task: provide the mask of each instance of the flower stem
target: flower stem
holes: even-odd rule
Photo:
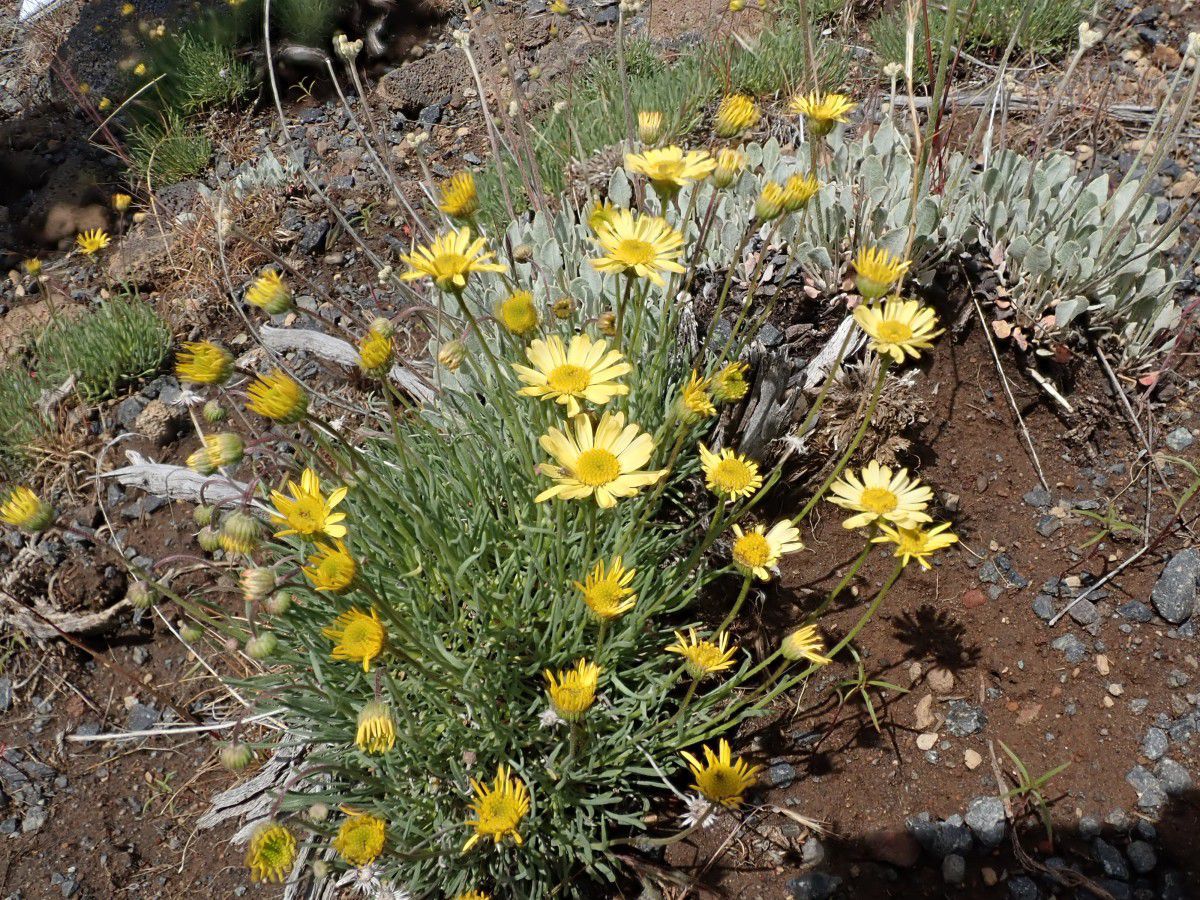
[[[727,629],[734,619],[744,603],[748,595],[749,589],[753,579],[753,575],[748,573],[743,578],[743,582],[738,596],[735,602],[720,625],[716,630],[715,634],[719,635]]]

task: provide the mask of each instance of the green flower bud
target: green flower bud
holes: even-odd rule
[[[212,524],[215,510],[212,506],[202,504],[195,507],[193,511],[193,519],[196,525],[202,527]]]
[[[240,771],[244,769],[253,761],[254,755],[252,749],[247,745],[238,741],[232,741],[222,746],[219,755],[221,765],[229,771]]]
[[[258,519],[246,512],[238,510],[225,517],[222,523],[220,531],[220,547],[229,553],[249,554],[260,544],[262,532],[262,526]]]
[[[207,525],[200,529],[197,535],[197,539],[200,546],[206,553],[214,553],[222,547],[220,530],[211,525]]]
[[[157,594],[153,587],[143,580],[136,580],[127,588],[126,597],[135,609],[143,611],[148,610],[155,602]]]
[[[202,409],[203,418],[210,424],[218,424],[224,421],[227,417],[227,412],[223,406],[216,400],[209,400],[204,405]]]
[[[274,652],[278,645],[278,640],[272,632],[265,631],[247,640],[245,648],[247,655],[256,660],[263,660],[269,658]]]

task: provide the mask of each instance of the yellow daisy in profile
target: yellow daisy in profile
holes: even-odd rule
[[[102,229],[96,228],[77,234],[75,242],[80,252],[90,257],[110,245],[110,236]]]
[[[819,137],[828,134],[836,124],[847,124],[849,115],[858,105],[844,94],[830,93],[823,94],[814,92],[806,95],[800,93],[791,99],[790,106],[791,113],[803,116],[813,134]]]
[[[539,314],[531,292],[524,290],[517,290],[510,294],[496,306],[496,316],[502,325],[511,333],[521,335],[529,332],[536,328],[539,322]]]
[[[476,183],[472,173],[462,170],[439,184],[440,201],[437,207],[453,218],[468,220],[478,211],[479,205]]]
[[[717,754],[707,746],[702,747],[705,758],[703,765],[693,754],[685,751],[680,753],[688,763],[696,782],[691,786],[710,801],[731,809],[738,807],[742,802],[744,793],[756,783],[761,766],[750,766],[740,757],[732,758],[730,744],[724,739],[720,739]]]
[[[629,586],[635,575],[635,569],[624,569],[622,557],[618,556],[613,558],[611,565],[607,570],[603,561],[598,562],[582,583],[574,582],[575,587],[581,592],[585,603],[593,616],[600,621],[608,621],[616,618],[633,608],[637,600],[637,596]]]
[[[768,532],[762,523],[744,532],[737,523],[732,526],[734,537],[731,554],[735,565],[742,571],[763,580],[769,580],[773,570],[783,554],[802,549],[803,545],[798,530],[790,520],[785,519],[775,524]]]
[[[808,625],[795,630],[786,636],[781,642],[780,650],[785,659],[795,661],[801,659],[806,659],[818,665],[828,665],[832,660],[824,655],[824,643],[815,625]]]
[[[686,421],[691,422],[714,415],[716,411],[712,397],[709,392],[709,384],[707,380],[700,377],[694,369],[688,381],[683,388],[677,405],[682,418]]]
[[[915,559],[922,568],[927,570],[931,568],[928,558],[935,552],[958,542],[958,537],[947,530],[951,523],[943,523],[928,529],[919,526],[898,528],[885,524],[880,525],[880,534],[871,539],[873,543],[895,543],[894,556],[900,559],[904,565]]]
[[[701,442],[699,449],[702,469],[706,478],[706,486],[713,492],[731,502],[739,498],[752,495],[761,487],[763,482],[757,463],[729,448],[724,448],[714,454]]]
[[[281,274],[277,270],[269,269],[262,272],[247,289],[244,298],[246,302],[260,309],[269,315],[278,315],[289,311],[293,304],[293,297]]]
[[[723,148],[717,152],[715,159],[716,164],[712,176],[713,184],[718,188],[726,188],[736,180],[744,170],[747,162],[745,154],[739,150],[727,148]]]
[[[514,363],[513,367],[521,381],[527,385],[517,391],[520,395],[550,400],[566,406],[567,415],[573,417],[581,412],[580,399],[601,407],[613,397],[629,394],[629,387],[613,381],[633,370],[618,350],[608,350],[608,342],[603,339],[594,341],[584,333],[572,336],[568,347],[557,334],[545,340],[534,339],[525,351],[533,368]]]
[[[372,862],[383,852],[386,838],[386,822],[382,819],[369,814],[352,815],[342,822],[337,834],[332,842],[332,846],[345,861],[356,867],[365,866]]]
[[[726,403],[739,401],[748,393],[749,387],[744,375],[748,372],[748,364],[741,362],[732,362],[727,364],[713,376],[710,387],[713,398],[718,402]]]
[[[234,433],[206,434],[201,439],[202,447],[188,456],[187,463],[188,467],[202,475],[210,475],[220,468],[235,465],[243,458],[245,444],[240,436]]]
[[[605,254],[601,257],[592,259],[591,264],[600,272],[647,278],[660,287],[666,285],[662,272],[682,273],[686,270],[677,261],[683,251],[683,236],[662,218],[633,213],[626,209],[616,210],[611,220],[597,231],[597,240]]]
[[[42,532],[52,523],[55,513],[54,508],[43,500],[32,490],[25,486],[15,486],[7,491],[0,502],[0,522],[31,532]]]
[[[375,377],[382,377],[390,367],[393,355],[393,327],[385,318],[373,323],[358,343],[359,369],[365,374]]]
[[[895,363],[903,363],[906,357],[917,359],[921,351],[931,349],[934,339],[943,333],[944,329],[937,328],[938,320],[934,311],[915,300],[902,300],[897,298],[883,301],[882,305],[861,304],[854,309],[853,314],[858,326],[870,337],[869,348],[879,354],[890,356]]]
[[[762,185],[755,207],[755,216],[763,221],[771,221],[779,217],[783,213],[786,195],[783,185],[778,182],[771,180]]]
[[[684,185],[708,177],[717,164],[706,151],[685,151],[676,145],[662,148],[647,150],[640,154],[630,153],[625,155],[625,168],[629,171],[645,176],[659,195],[665,199],[675,196]]]
[[[547,683],[547,690],[551,706],[555,713],[565,721],[570,722],[577,720],[593,705],[602,668],[598,665],[585,659],[580,659],[574,669],[560,670],[557,674],[548,669],[544,673]]]
[[[903,528],[911,528],[932,520],[924,509],[934,496],[930,488],[921,484],[918,478],[910,478],[906,469],[901,468],[894,475],[891,469],[873,460],[861,470],[861,477],[849,470],[831,486],[830,502],[858,513],[843,521],[843,528],[852,529],[875,523],[888,523]]]
[[[299,484],[289,480],[286,485],[291,496],[273,490],[271,495],[276,511],[272,514],[277,524],[287,524],[287,528],[275,533],[275,538],[294,534],[311,540],[321,535],[335,539],[346,537],[347,528],[341,524],[346,514],[332,511],[347,495],[349,489],[343,486],[336,489],[327,498],[322,494],[319,476],[309,467],[303,471]]]
[[[530,798],[528,789],[522,781],[512,776],[507,766],[499,765],[495,780],[490,786],[471,779],[471,784],[476,796],[470,806],[476,818],[465,822],[476,830],[464,846],[463,852],[469,851],[481,838],[490,837],[497,844],[510,835],[518,846],[524,843],[517,829],[521,821],[530,811]]]
[[[678,654],[683,657],[685,669],[693,679],[700,679],[733,666],[737,647],[728,645],[728,634],[721,633],[715,642],[698,638],[695,629],[691,627],[686,637],[680,632],[675,632],[676,643],[665,648],[667,652]]]
[[[595,428],[587,415],[580,414],[570,421],[565,432],[553,427],[539,439],[540,446],[556,460],[557,465],[543,464],[540,469],[557,483],[539,494],[536,503],[555,497],[570,500],[592,497],[601,509],[612,508],[619,499],[636,495],[642,488],[655,483],[666,474],[666,470],[643,471],[654,450],[654,440],[634,424],[625,425],[625,414],[605,412]]]
[[[246,406],[253,412],[283,424],[293,424],[303,419],[307,413],[308,397],[301,385],[280,370],[276,369],[266,375],[258,375],[247,389],[249,400]]]
[[[296,856],[296,842],[289,830],[276,822],[270,821],[258,826],[251,836],[244,864],[250,869],[252,880],[256,882],[283,882],[292,869]]]
[[[338,616],[332,624],[322,630],[323,634],[336,643],[330,655],[333,659],[350,661],[362,664],[364,672],[369,672],[372,661],[382,653],[386,640],[386,631],[376,612],[373,608],[369,615],[356,608],[351,608]]]
[[[459,293],[465,288],[472,273],[505,272],[505,267],[501,264],[490,261],[495,254],[485,250],[486,242],[483,237],[472,239],[470,228],[464,227],[438,235],[429,246],[417,246],[412,253],[399,258],[412,269],[401,275],[402,280],[411,281],[427,277],[431,278],[440,290]]]
[[[598,234],[605,228],[610,226],[614,222],[619,211],[618,207],[605,201],[599,201],[593,205],[588,215],[588,225],[591,230]]]
[[[185,342],[176,357],[175,375],[180,381],[198,384],[219,384],[225,382],[232,375],[234,359],[232,355],[222,347],[210,341]]]
[[[783,183],[783,211],[788,212],[795,212],[804,207],[818,192],[820,187],[816,178],[810,175],[793,174]]]
[[[861,295],[868,300],[875,300],[887,293],[892,285],[904,277],[911,265],[911,261],[904,260],[884,249],[871,247],[859,250],[852,262],[856,275],[856,284]]]
[[[132,201],[131,195],[119,192],[113,194],[110,200],[115,211],[123,213],[128,209]]]
[[[378,701],[371,701],[363,705],[358,714],[355,743],[362,752],[369,754],[385,753],[393,749],[396,737],[396,730],[394,718],[386,705]]]
[[[328,544],[322,544],[306,559],[308,566],[301,568],[316,590],[339,593],[351,588],[357,573],[357,564],[343,541],[337,538],[332,546]]]
[[[145,75],[147,71],[147,68],[145,64],[140,62],[135,65],[132,71],[134,75],[140,77]]]
[[[714,133],[718,138],[727,139],[736,137],[758,124],[762,117],[752,97],[741,94],[732,94],[724,97],[719,105],[714,118]]]
[[[654,144],[661,136],[663,131],[664,117],[662,111],[652,110],[640,110],[637,115],[638,133],[639,140],[644,144],[649,145]]]

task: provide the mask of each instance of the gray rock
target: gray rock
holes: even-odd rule
[[[1085,815],[1080,818],[1078,827],[1079,835],[1083,840],[1090,840],[1100,835],[1101,831],[1101,822],[1093,816]]]
[[[946,727],[954,736],[965,737],[980,731],[987,725],[987,716],[981,707],[974,706],[961,699],[950,702],[946,717]]]
[[[949,817],[935,827],[934,839],[931,851],[934,855],[942,858],[951,854],[967,855],[971,850],[973,843],[970,830],[960,816],[955,815]]]
[[[797,774],[795,769],[790,763],[780,762],[769,766],[763,777],[764,783],[771,787],[780,788],[785,788],[789,786],[796,780]]]
[[[842,878],[819,872],[810,872],[787,881],[787,886],[795,900],[826,900],[832,896],[842,884]]]
[[[1052,501],[1051,493],[1043,487],[1038,486],[1032,489],[1023,495],[1023,500],[1027,505],[1038,508],[1045,508],[1050,506]]]
[[[1051,537],[1063,528],[1064,524],[1061,518],[1050,515],[1043,515],[1038,518],[1036,529],[1039,534],[1044,537]]]
[[[159,721],[162,714],[153,707],[137,702],[129,711],[127,721],[127,728],[131,731],[147,730],[154,727]]]
[[[1117,607],[1117,613],[1123,617],[1132,621],[1140,623],[1149,623],[1152,619],[1153,615],[1149,607],[1140,601],[1136,600],[1131,600]]]
[[[1176,452],[1182,452],[1192,445],[1196,441],[1188,428],[1181,426],[1173,430],[1166,436],[1165,440],[1169,448]]]
[[[1167,680],[1168,687],[1173,689],[1185,686],[1190,680],[1187,674],[1178,669],[1173,669],[1168,673]]]
[[[9,677],[4,677],[0,679],[0,713],[7,712],[11,707],[13,698],[12,693],[12,683]]]
[[[965,881],[966,871],[966,863],[964,858],[957,854],[950,854],[943,859],[942,868],[943,879],[947,884],[956,885],[961,885]]]
[[[1164,756],[1168,748],[1168,737],[1165,731],[1156,727],[1149,727],[1140,748],[1141,754],[1151,761],[1159,760]]]
[[[1100,837],[1093,839],[1092,847],[1093,857],[1100,865],[1106,876],[1123,880],[1129,880],[1129,870],[1124,858],[1118,849]]]
[[[1137,804],[1140,809],[1147,810],[1156,810],[1166,802],[1167,794],[1161,782],[1149,770],[1139,765],[1130,770],[1126,777],[1126,781],[1134,788],[1138,796]]]
[[[1069,614],[1072,619],[1080,625],[1084,626],[1091,625],[1099,621],[1100,615],[1095,604],[1086,598],[1077,601],[1071,606]]]
[[[1084,661],[1089,653],[1086,646],[1076,635],[1068,633],[1054,640],[1051,644],[1052,648],[1063,652],[1068,662],[1076,664]]]
[[[326,220],[322,219],[305,225],[297,242],[296,247],[299,252],[308,254],[313,253],[323,246],[330,229],[330,225]]]
[[[824,861],[826,857],[826,851],[824,845],[815,837],[810,837],[802,844],[801,853],[802,860],[805,865],[815,867],[821,865]]]
[[[1041,894],[1035,882],[1027,876],[1021,875],[1009,879],[1007,883],[1009,897],[1013,900],[1039,900]]]
[[[28,809],[25,814],[20,826],[22,834],[28,834],[38,831],[46,822],[48,818],[48,812],[46,808],[41,806],[35,806]]]
[[[120,402],[116,409],[116,417],[119,424],[127,431],[133,430],[138,416],[145,405],[146,400],[138,395],[133,395]]]
[[[1002,842],[1006,833],[1006,822],[1004,806],[999,798],[992,796],[974,798],[968,807],[965,819],[967,825],[982,845],[989,848],[998,847]]]
[[[1126,848],[1126,854],[1134,870],[1139,874],[1145,875],[1152,871],[1157,864],[1157,856],[1152,846],[1144,840],[1138,840],[1133,842]]]
[[[1192,786],[1192,780],[1188,772],[1182,765],[1168,757],[1161,760],[1156,770],[1157,777],[1168,796],[1180,796],[1186,793]]]
[[[1200,581],[1200,550],[1189,548],[1178,553],[1170,560],[1152,591],[1151,600],[1158,613],[1170,623],[1178,625],[1188,620],[1195,611],[1197,599],[1197,586]]]
[[[1037,616],[1045,621],[1049,621],[1055,615],[1055,608],[1053,600],[1048,594],[1039,594],[1035,598],[1032,604],[1033,610]]]

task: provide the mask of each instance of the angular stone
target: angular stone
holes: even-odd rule
[[[1141,754],[1151,761],[1156,761],[1164,756],[1168,748],[1168,737],[1165,731],[1156,727],[1149,727],[1140,748]]]
[[[790,763],[780,762],[769,766],[763,777],[763,782],[771,787],[780,788],[785,788],[791,785],[796,779],[796,770]]]
[[[1178,625],[1188,620],[1194,613],[1197,601],[1197,586],[1200,581],[1200,550],[1189,548],[1176,554],[1168,563],[1151,593],[1151,600],[1158,613],[1170,623]]]
[[[1147,623],[1152,621],[1153,615],[1149,607],[1140,601],[1136,600],[1131,600],[1117,607],[1117,613],[1128,620],[1140,623]]]
[[[1126,781],[1134,788],[1138,796],[1137,804],[1140,809],[1147,810],[1156,810],[1166,802],[1167,794],[1161,782],[1148,770],[1144,767],[1139,765],[1130,770],[1126,777]]]
[[[946,727],[954,736],[965,737],[983,730],[987,723],[987,716],[981,707],[974,706],[962,700],[956,700],[950,702],[946,717]]]
[[[1039,594],[1035,598],[1032,604],[1033,610],[1037,616],[1045,621],[1049,621],[1055,615],[1055,608],[1053,598],[1046,594]]]
[[[1069,615],[1074,621],[1080,625],[1085,626],[1093,624],[1099,621],[1100,615],[1096,605],[1086,598],[1074,602],[1070,609]]]
[[[1187,427],[1181,426],[1168,433],[1165,440],[1169,448],[1176,452],[1181,452],[1185,450],[1195,442],[1195,438]]]
[[[1052,648],[1063,652],[1068,662],[1075,664],[1082,662],[1086,659],[1088,652],[1086,645],[1074,634],[1066,634],[1054,640],[1051,644]]]
[[[1011,900],[1039,900],[1041,893],[1035,882],[1027,876],[1020,875],[1008,879],[1008,893]]]
[[[1123,880],[1127,880],[1129,876],[1129,870],[1124,858],[1119,850],[1100,837],[1093,839],[1092,847],[1093,857],[1100,865],[1106,876]]]
[[[965,819],[966,823],[980,843],[987,847],[992,848],[1000,845],[1006,833],[1006,822],[1004,806],[999,798],[992,796],[974,798],[968,807]]]
[[[789,880],[787,886],[795,900],[826,900],[832,896],[842,884],[842,878],[819,872],[810,872]]]
[[[1179,763],[1169,758],[1164,758],[1159,762],[1156,772],[1158,779],[1168,796],[1183,796],[1192,787],[1192,780],[1186,769]]]
[[[1038,508],[1045,508],[1050,506],[1052,501],[1051,494],[1043,487],[1038,486],[1032,489],[1023,495],[1023,500],[1027,505]]]

